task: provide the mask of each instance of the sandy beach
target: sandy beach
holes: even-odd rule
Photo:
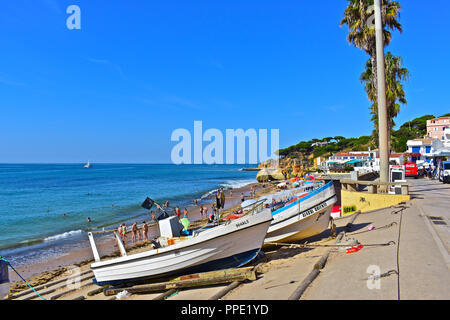
[[[83,271],[89,269],[89,265],[93,262],[93,255],[90,246],[73,251],[68,254],[41,262],[18,268],[19,273],[33,286],[37,286],[64,276],[70,275],[70,270],[75,267],[79,267]],[[240,206],[241,200],[241,194],[243,194],[246,200],[250,198],[250,189],[253,187],[256,191],[256,197],[274,192],[276,187],[269,183],[255,183],[257,182],[238,188],[225,190],[225,210],[223,214],[228,214]],[[103,258],[118,256],[119,252],[114,237],[112,234],[101,241],[96,242],[100,254]],[[206,223],[206,219],[200,216],[200,205],[195,206],[192,200],[192,205],[185,207],[188,211],[188,217],[193,225],[197,224]],[[132,253],[147,249],[151,241],[138,241],[134,246],[131,237],[131,233],[129,233],[127,239],[126,247],[129,252]],[[11,293],[15,293],[28,288],[24,282],[12,271],[10,271],[11,289]],[[158,224],[151,224],[149,227],[149,240],[159,236]],[[203,205],[208,208],[208,215],[212,212],[211,207],[216,198],[212,195],[202,201]],[[184,208],[179,208],[183,212]],[[142,221],[137,221],[138,225]],[[129,231],[131,226],[127,226]]]

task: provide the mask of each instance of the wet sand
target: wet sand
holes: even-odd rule
[[[59,278],[67,275],[68,270],[74,267],[79,267],[83,270],[87,270],[94,259],[90,245],[88,247],[72,251],[68,254],[50,259],[43,262],[33,264],[18,269],[19,273],[33,286],[39,285]],[[256,191],[256,197],[275,192],[276,187],[269,183],[253,183],[243,187],[234,189],[225,190],[225,210],[220,214],[227,215],[240,207],[242,193],[244,194],[245,200],[250,199],[250,188],[253,187]],[[112,232],[109,236],[100,241],[96,241],[97,248],[101,257],[111,257],[119,255],[118,248]],[[200,224],[206,223],[206,217],[200,216],[200,205],[196,206],[193,204],[185,208],[188,210],[188,217],[193,226]],[[133,247],[131,232],[127,234],[126,249],[131,253],[147,250],[151,242],[149,241],[138,241]],[[12,271],[10,271],[11,287],[12,292],[18,292],[28,288],[24,282]],[[211,208],[212,204],[215,200],[215,196],[212,195],[202,201],[202,205],[208,208],[208,215],[213,212]],[[149,240],[159,236],[158,224],[149,225]],[[184,207],[179,208],[183,214]],[[126,228],[130,231],[130,225]],[[230,196],[230,190],[233,192]]]

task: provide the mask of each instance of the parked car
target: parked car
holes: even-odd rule
[[[441,181],[444,183],[449,183],[450,181],[450,161],[442,161],[440,165],[439,174],[439,181]]]

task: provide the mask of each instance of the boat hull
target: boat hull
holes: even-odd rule
[[[198,235],[176,244],[166,247],[92,264],[91,268],[94,273],[95,278],[94,282],[101,285],[123,282],[140,281],[146,279],[156,278],[183,273],[203,272],[242,266],[255,258],[259,253],[272,218],[272,216],[265,213],[260,213],[231,221],[227,225],[222,225],[203,231]]]
[[[289,206],[273,213],[274,218],[268,230],[264,243],[266,244],[276,242],[298,241],[321,233],[327,229],[329,225],[331,216],[331,211],[333,206],[337,200],[333,184],[329,183],[318,189],[307,196],[293,203]]]

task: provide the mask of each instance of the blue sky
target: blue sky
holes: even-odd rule
[[[347,28],[338,26],[348,1],[341,0],[305,1],[223,1],[85,0],[16,0],[1,2],[0,14],[0,162],[83,162],[89,159],[94,162],[138,162],[157,163],[170,162],[170,152],[176,143],[170,141],[171,133],[178,128],[193,130],[193,120],[202,120],[204,129],[271,128],[280,129],[280,148],[308,139],[341,135],[346,137],[368,135],[372,129],[367,98],[359,81],[359,76],[368,57],[360,50],[349,45],[346,40]],[[400,21],[405,29],[402,34],[395,32],[388,50],[402,57],[411,74],[409,82],[405,85],[408,103],[396,120],[398,124],[425,114],[441,115],[450,111],[449,75],[450,67],[450,3],[445,0],[434,1],[432,8],[424,9],[424,1],[403,1]],[[81,30],[69,30],[66,26],[66,8],[73,3],[81,7]]]

